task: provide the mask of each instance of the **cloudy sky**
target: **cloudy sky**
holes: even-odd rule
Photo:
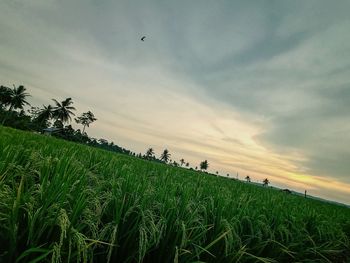
[[[89,110],[93,111],[99,120],[87,130],[91,136],[104,138],[137,152],[144,152],[149,147],[153,147],[158,155],[165,148],[169,149],[174,160],[185,158],[194,167],[203,159],[209,159],[210,170],[243,178],[249,174],[255,182],[268,177],[273,185],[301,191],[307,189],[310,194],[343,202],[350,203],[350,1],[304,0],[215,1],[197,0],[192,1],[130,0],[121,1],[103,0],[1,0],[0,5],[0,80],[2,85],[23,84],[32,95],[30,102],[34,105],[48,104],[52,98],[61,99],[72,96],[79,113]],[[147,36],[145,42],[139,41],[143,35]]]

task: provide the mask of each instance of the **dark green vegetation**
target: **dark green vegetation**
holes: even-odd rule
[[[60,102],[53,98],[54,106],[50,105],[43,105],[42,108],[31,106],[28,100],[31,96],[23,85],[16,87],[15,85],[11,88],[0,85],[0,123],[4,126],[12,127],[18,129],[38,132],[43,133],[49,133],[54,136],[63,139],[115,152],[127,154],[136,156],[136,154],[115,144],[104,139],[98,139],[90,137],[84,130],[97,120],[91,111],[86,112],[74,119],[76,123],[83,126],[83,130],[77,129],[76,131],[71,124],[72,118],[75,114],[76,109],[73,105],[73,101],[70,97]],[[26,105],[31,107],[26,112],[24,108]],[[140,153],[138,156],[142,157]],[[50,131],[52,128],[54,131]]]
[[[203,173],[139,159],[49,137],[16,130],[9,128],[0,127],[0,262],[200,262],[345,262],[349,259],[350,209],[292,195],[264,187],[259,187],[242,182],[207,175]]]
[[[145,154],[138,153],[138,154],[119,146],[102,138],[100,139],[89,137],[85,130],[91,124],[97,120],[91,111],[83,113],[78,117],[74,119],[76,123],[83,126],[83,130],[73,128],[71,124],[72,118],[75,114],[76,108],[72,105],[74,104],[72,98],[67,98],[60,102],[53,98],[54,106],[50,105],[44,105],[40,108],[31,106],[27,99],[31,96],[23,85],[16,87],[14,84],[12,88],[0,85],[0,122],[2,125],[18,129],[43,133],[48,133],[55,137],[99,148],[113,152],[126,154],[151,161],[158,162],[167,163],[174,166],[179,166],[178,162],[169,160],[171,155],[166,148],[158,159],[155,155],[153,148],[149,148]],[[184,159],[180,159],[180,164],[189,167],[189,162],[185,163]],[[26,113],[24,106],[30,106]],[[205,171],[208,167],[208,163],[206,160],[206,166]]]

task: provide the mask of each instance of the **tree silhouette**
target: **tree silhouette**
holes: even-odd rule
[[[180,165],[183,166],[185,164],[185,160],[182,158],[180,161]]]
[[[153,157],[154,153],[154,152],[153,148],[149,148],[146,152],[146,157],[147,159],[151,159]]]
[[[0,109],[3,108],[4,108],[10,104],[11,100],[11,89],[7,87],[3,86],[0,86]]]
[[[30,105],[26,100],[27,97],[30,96],[29,93],[26,93],[26,89],[23,85],[21,85],[16,88],[15,85],[13,89],[10,89],[10,94],[9,92],[10,100],[8,104],[10,107],[9,106],[9,111],[11,111],[14,109],[23,109],[24,105]]]
[[[248,174],[245,178],[247,182],[251,182],[251,179],[249,175]]]
[[[165,149],[162,154],[161,153],[160,159],[166,163],[169,161],[171,155],[167,149]]]
[[[36,115],[34,119],[34,121],[40,124],[45,126],[46,127],[48,122],[53,116],[53,107],[50,105],[46,105],[48,106],[43,105],[43,108],[36,111]]]
[[[200,164],[200,169],[203,170],[207,170],[209,166],[208,162],[206,159],[204,162],[203,160]]]
[[[73,102],[71,98],[66,98],[64,101],[60,102],[54,99],[52,99],[55,103],[56,106],[54,107],[53,116],[63,124],[71,121],[71,115],[76,115],[72,112],[76,110],[73,106],[70,106],[74,103]]]
[[[2,124],[4,124],[13,110],[19,109],[23,110],[24,105],[31,105],[26,100],[27,97],[30,96],[29,93],[26,93],[26,88],[22,85],[21,85],[16,88],[15,85],[13,89],[12,89],[2,86],[0,90],[1,94],[1,99],[2,103],[1,104],[1,108],[4,107],[9,106],[9,108],[8,112],[3,119]]]
[[[83,126],[83,134],[85,131],[86,125],[88,128],[90,124],[97,120],[94,115],[91,111],[87,111],[89,112],[84,113],[80,116],[77,118],[75,118],[76,123],[84,125]]]
[[[189,161],[188,163],[187,161],[185,166],[188,167],[189,167]]]
[[[268,179],[266,177],[263,181],[263,186],[268,186],[269,182],[270,183]]]

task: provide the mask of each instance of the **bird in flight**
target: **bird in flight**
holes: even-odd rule
[[[141,41],[144,41],[146,37],[144,35],[141,39]]]

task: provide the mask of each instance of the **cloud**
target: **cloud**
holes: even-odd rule
[[[33,95],[32,104],[49,104],[51,98],[73,97],[77,108],[83,111],[92,110],[99,119],[88,131],[94,136],[107,138],[136,151],[144,151],[150,144],[159,151],[166,147],[171,148],[173,159],[180,155],[194,164],[209,158],[212,169],[252,175],[260,180],[268,175],[279,186],[311,189],[317,194],[340,200],[350,200],[343,188],[349,185],[349,136],[350,68],[349,57],[350,23],[348,17],[349,1],[297,1],[287,2],[266,0],[252,3],[248,1],[178,1],[174,2],[144,1],[73,1],[38,0],[29,2],[4,0],[0,4],[0,78],[7,84],[25,84]],[[139,40],[144,34],[147,38],[144,43]]]

